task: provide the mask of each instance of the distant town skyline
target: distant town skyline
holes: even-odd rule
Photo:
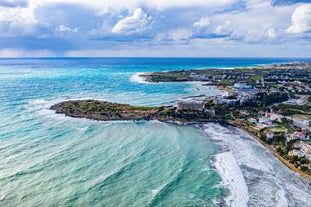
[[[311,2],[307,0],[193,0],[159,0],[151,1],[133,0],[129,1],[109,0],[0,0],[0,57],[140,57],[278,57],[310,57],[311,51]]]

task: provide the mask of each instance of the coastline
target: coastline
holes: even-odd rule
[[[284,158],[278,154],[274,148],[260,139],[258,136],[248,131],[247,129],[240,126],[238,126],[233,123],[226,123],[226,124],[234,127],[242,131],[250,136],[256,140],[272,154],[281,162],[288,168],[298,174],[309,182],[310,185],[311,183],[311,175],[309,175],[301,170],[297,168],[292,164]]]
[[[311,176],[296,167],[277,153],[275,148],[274,148],[263,141],[255,134],[248,130],[249,129],[241,124],[239,124],[234,121],[230,121],[204,120],[203,116],[201,121],[199,117],[188,117],[188,120],[184,117],[175,117],[169,113],[170,107],[136,107],[128,105],[113,103],[99,101],[93,100],[76,100],[74,101],[67,101],[56,104],[49,108],[53,110],[57,113],[64,114],[71,117],[78,118],[85,118],[100,121],[133,120],[131,121],[145,120],[149,121],[152,120],[156,120],[168,123],[172,123],[180,125],[195,124],[201,124],[210,122],[217,123],[223,125],[229,125],[234,127],[244,132],[250,136],[255,139],[288,168],[297,173],[304,178],[311,184]],[[90,107],[107,107],[106,111],[101,111],[101,113],[98,112],[97,109],[91,111]],[[88,110],[83,110],[80,108],[86,106]],[[113,113],[108,111],[112,109],[115,110]],[[77,105],[83,103],[83,105],[79,106]]]

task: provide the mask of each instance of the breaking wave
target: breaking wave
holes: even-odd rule
[[[241,131],[232,127],[225,127],[214,123],[204,124],[203,128],[208,137],[218,142],[222,147],[224,151],[215,156],[215,167],[222,179],[222,185],[230,191],[229,195],[225,199],[227,206],[274,206],[310,206],[310,201],[311,197],[310,188],[307,182],[297,174],[291,171],[278,160],[255,139]]]

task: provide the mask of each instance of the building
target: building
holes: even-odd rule
[[[223,99],[223,102],[227,104],[229,106],[235,106],[240,105],[240,100],[238,99]]]
[[[273,132],[269,131],[267,131],[266,134],[267,139],[273,139],[275,135]]]
[[[241,105],[244,103],[246,103],[252,100],[252,96],[249,94],[245,94],[241,95],[238,97],[240,100]]]
[[[238,89],[237,94],[241,96],[246,95],[251,96],[252,99],[256,99],[257,97],[258,92],[259,94],[259,89],[255,88],[254,89],[252,88],[241,88],[243,89]]]
[[[287,138],[287,141],[300,140],[307,140],[307,135],[306,131],[294,131],[296,132],[291,132]]]
[[[245,110],[240,110],[239,112],[241,116],[249,116],[250,114],[250,112]]]
[[[306,155],[311,155],[311,145],[306,143],[302,141],[298,141],[300,142],[295,142],[294,144],[294,148],[296,149],[300,149],[302,153],[304,153]]]
[[[311,155],[311,145],[303,142],[301,147],[301,151],[306,155]]]
[[[178,102],[177,105],[177,110],[180,111],[204,111],[205,105],[203,102],[199,101],[184,101],[182,102]]]
[[[253,86],[249,85],[245,82],[242,81],[238,83],[235,83],[233,87],[239,89],[251,89],[252,87]]]
[[[200,75],[196,73],[189,73],[191,74],[187,77],[193,80],[202,81],[207,81],[211,79],[211,77],[204,75]]]
[[[279,128],[277,127],[275,128],[270,128],[269,131],[273,133],[275,137],[283,137],[285,138],[287,133],[287,129],[283,128]]]
[[[294,150],[291,151],[287,154],[290,156],[296,156],[300,157],[300,158],[305,156],[302,151],[294,149]]]
[[[296,99],[291,99],[282,103],[285,103],[283,104],[294,105],[303,105],[307,104],[307,101],[306,100]]]
[[[257,123],[257,120],[254,118],[250,118],[246,120],[248,121],[248,122],[253,124]]]
[[[216,116],[216,113],[214,109],[210,109],[205,111],[209,114],[209,116],[213,117]]]

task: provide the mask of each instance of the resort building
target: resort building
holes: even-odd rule
[[[249,85],[245,82],[242,81],[238,83],[235,83],[233,87],[239,89],[251,89],[252,87],[253,86]]]
[[[301,151],[306,155],[311,155],[311,145],[306,143],[302,142]]]
[[[287,154],[290,156],[296,156],[300,157],[300,158],[305,156],[302,151],[294,149],[294,150],[291,151]]]
[[[294,131],[296,132],[291,132],[287,138],[287,141],[300,140],[309,140],[307,139],[307,135],[306,131]]]
[[[300,142],[295,142],[294,144],[294,148],[296,149],[300,149],[302,153],[303,153],[307,156],[310,156],[311,154],[311,145],[306,143],[302,141],[298,141]]]
[[[186,110],[195,111],[204,111],[205,105],[203,102],[199,101],[185,101],[181,102],[178,102],[177,105],[177,110],[180,111],[188,111]]]

